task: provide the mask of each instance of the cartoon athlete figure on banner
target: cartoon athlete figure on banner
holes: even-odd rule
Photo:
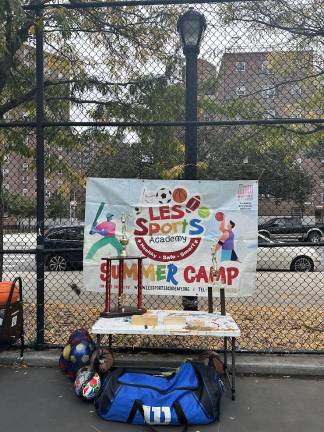
[[[215,254],[221,249],[220,261],[235,261],[239,262],[238,257],[234,249],[234,234],[233,230],[235,226],[235,224],[231,219],[225,228],[225,216],[223,212],[217,212],[215,216],[216,220],[220,222],[219,229],[222,233],[216,245],[214,246],[213,251]]]
[[[115,248],[117,255],[120,255],[123,249],[122,245],[116,236],[116,223],[112,221],[114,215],[108,212],[106,215],[106,221],[99,222],[98,224],[98,220],[106,203],[102,202],[98,209],[90,231],[90,235],[98,234],[103,237],[92,245],[86,256],[86,259],[92,259],[95,255],[99,249],[109,244]]]

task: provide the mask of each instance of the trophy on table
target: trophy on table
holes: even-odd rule
[[[108,318],[145,314],[146,309],[142,307],[142,261],[147,257],[143,256],[131,256],[127,255],[126,247],[129,243],[129,236],[127,232],[127,223],[128,215],[124,213],[120,217],[121,223],[121,234],[120,243],[122,247],[120,254],[117,256],[102,258],[102,260],[106,261],[106,270],[105,274],[106,278],[105,288],[106,292],[105,305],[105,309],[101,316]],[[137,307],[133,306],[125,306],[126,296],[124,292],[124,262],[127,260],[137,260],[137,280],[138,284],[137,289]],[[112,267],[112,261],[118,261],[118,304],[117,309],[111,310],[111,289]]]
[[[121,257],[125,257],[127,256],[126,249],[127,244],[128,246],[129,240],[127,234],[127,216],[124,212],[121,216],[121,221],[122,225],[121,232],[122,233],[121,237],[120,242],[123,248],[120,254]]]
[[[218,276],[219,276],[219,268],[216,255],[216,252],[213,246],[211,249],[212,273],[212,279],[213,285],[216,285]]]

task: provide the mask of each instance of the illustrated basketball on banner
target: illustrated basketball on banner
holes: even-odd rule
[[[106,273],[105,265],[100,259],[104,257],[125,255],[125,218],[127,214],[127,255],[148,257],[143,265],[143,293],[157,295],[197,295],[206,296],[208,286],[219,284],[224,287],[228,296],[237,296],[252,295],[255,285],[257,244],[258,196],[258,181],[179,181],[89,178],[87,182],[84,251],[84,277],[85,289],[93,291],[104,291]],[[124,266],[124,289],[130,293],[137,290],[137,271],[136,264],[125,261]],[[112,266],[112,290],[118,290],[118,263]],[[212,255],[214,262],[218,262],[217,282],[213,271]]]

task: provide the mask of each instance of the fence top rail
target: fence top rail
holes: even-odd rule
[[[40,9],[55,8],[78,9],[101,8],[109,8],[131,6],[171,5],[188,4],[228,3],[249,2],[259,3],[265,0],[116,0],[111,2],[103,1],[96,1],[84,3],[83,2],[65,3],[34,4],[21,6],[25,10],[31,10]]]
[[[257,125],[272,126],[290,124],[324,124],[324,118],[315,118],[311,119],[301,118],[284,118],[282,119],[261,119],[239,120],[192,121],[167,121],[145,122],[127,122],[119,121],[115,122],[107,121],[88,121],[52,122],[46,121],[42,122],[42,127],[78,127],[83,126],[92,127],[90,126],[99,127],[137,127],[186,126],[232,126]],[[35,127],[39,124],[36,122],[0,122],[0,128],[21,127]]]

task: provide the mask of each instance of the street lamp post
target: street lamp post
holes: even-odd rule
[[[177,29],[180,35],[181,40],[186,61],[186,73],[185,112],[185,121],[197,121],[197,60],[200,48],[200,44],[206,27],[206,22],[205,17],[191,8],[178,18]],[[184,179],[196,180],[197,175],[197,125],[187,125],[185,128],[185,162]]]
[[[191,8],[179,17],[177,24],[177,30],[180,35],[183,50],[186,60],[186,81],[185,104],[185,121],[197,121],[197,83],[198,79],[197,64],[197,60],[200,48],[200,44],[207,25],[203,15]],[[186,125],[185,130],[185,158],[184,179],[193,180],[197,178],[197,125]],[[198,310],[198,302],[197,297],[188,297],[183,297],[183,308],[186,310]]]

